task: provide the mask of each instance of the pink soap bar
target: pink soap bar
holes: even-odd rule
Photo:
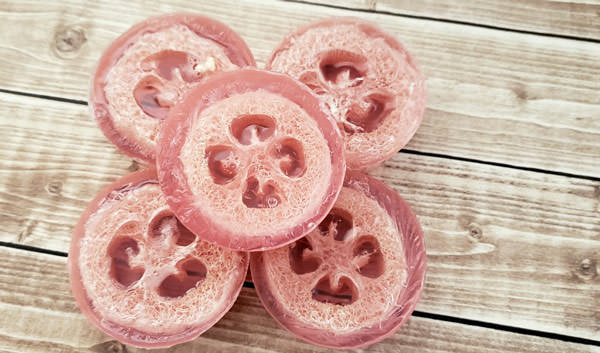
[[[426,100],[425,81],[414,59],[402,44],[375,25],[353,18],[332,18],[301,27],[287,36],[274,51],[267,63],[267,69],[288,74],[309,86],[319,97],[322,103],[326,105],[340,126],[346,142],[345,153],[348,169],[367,170],[375,167],[392,156],[409,142],[422,121]]]
[[[241,37],[224,24],[204,16],[189,14],[171,14],[148,19],[134,26],[113,42],[101,58],[93,78],[90,96],[90,109],[107,138],[125,153],[137,160],[148,163],[154,163],[156,143],[162,120],[166,118],[171,107],[177,103],[189,88],[215,72],[234,70],[240,67],[255,66],[255,61],[249,49]]]
[[[89,320],[105,333],[124,343],[145,348],[167,347],[194,339],[216,323],[232,306],[242,287],[248,268],[248,254],[224,249],[200,239],[180,224],[167,204],[158,184],[156,173],[153,169],[127,175],[106,188],[88,206],[82,215],[74,231],[69,254],[68,264],[72,291],[78,305]]]
[[[410,316],[421,296],[426,266],[425,252],[422,231],[417,219],[408,205],[398,194],[373,177],[355,172],[348,172],[342,189],[332,210],[316,229],[300,240],[281,248],[260,253],[252,253],[250,267],[256,290],[262,303],[276,321],[295,335],[311,343],[332,348],[358,348],[377,342],[394,333]]]
[[[169,204],[182,223],[201,238],[232,249],[247,251],[263,250],[280,246],[293,241],[314,229],[332,207],[342,185],[345,169],[342,137],[335,123],[319,103],[317,97],[304,85],[286,75],[253,69],[243,69],[215,74],[203,83],[191,89],[182,102],[173,108],[163,127],[157,153],[160,183]]]

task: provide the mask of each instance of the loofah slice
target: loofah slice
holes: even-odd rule
[[[148,19],[134,26],[114,41],[104,53],[93,77],[90,95],[90,110],[107,138],[125,153],[139,161],[152,164],[155,159],[156,142],[161,123],[166,117],[171,107],[178,102],[189,88],[215,72],[234,70],[240,67],[255,66],[254,58],[244,41],[232,30],[224,24],[204,16],[188,14],[171,14]]]
[[[91,202],[74,230],[68,261],[72,291],[80,310],[101,330],[122,342],[139,347],[151,348],[166,347],[193,339],[216,323],[232,306],[240,290],[246,275],[248,264],[248,254],[224,249],[200,239],[180,224],[168,206],[158,184],[156,173],[153,169],[130,174],[110,185]]]
[[[426,100],[425,81],[414,59],[402,44],[375,25],[353,18],[333,18],[314,23],[298,29],[287,36],[272,54],[266,65],[267,69],[288,74],[304,83],[314,91],[328,108],[339,124],[346,141],[345,155],[349,169],[360,170],[372,169],[393,155],[408,143],[422,121]]]
[[[219,73],[193,89],[171,112],[163,127],[157,154],[160,184],[170,205],[182,223],[200,237],[232,249],[250,251],[274,248],[295,240],[314,229],[332,207],[342,185],[345,168],[342,137],[334,121],[321,106],[312,92],[295,80],[285,75],[252,69],[244,69],[239,71]]]
[[[381,182],[365,174],[348,172],[341,192],[332,210],[316,229],[296,242],[275,250],[251,254],[251,271],[256,290],[263,305],[280,324],[298,337],[315,344],[333,348],[358,348],[377,342],[394,333],[410,316],[421,296],[426,266],[422,231],[414,214],[400,196]]]

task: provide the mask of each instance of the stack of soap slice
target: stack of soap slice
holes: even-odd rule
[[[116,40],[103,55],[93,79],[90,105],[94,117],[109,140],[124,152],[147,166],[145,170],[127,175],[105,189],[89,204],[74,231],[69,258],[72,292],[83,313],[104,332],[125,343],[146,348],[166,347],[192,340],[217,322],[233,305],[250,266],[257,293],[268,312],[288,331],[314,344],[337,348],[362,347],[384,339],[407,320],[421,296],[426,268],[422,231],[409,206],[392,190],[364,172],[384,162],[407,143],[421,122],[425,105],[425,82],[412,57],[399,42],[376,26],[356,19],[328,19],[297,30],[284,39],[267,62],[267,71],[254,68],[255,60],[243,40],[224,24],[200,15],[180,14],[152,18],[135,26]]]

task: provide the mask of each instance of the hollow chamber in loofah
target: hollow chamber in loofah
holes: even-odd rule
[[[357,348],[377,342],[394,333],[410,316],[421,296],[426,266],[422,231],[415,216],[408,205],[392,190],[379,181],[367,175],[354,172],[348,172],[341,192],[331,212],[315,230],[302,239],[281,248],[251,255],[251,272],[259,298],[271,315],[283,326],[297,336],[315,344],[335,348]]]

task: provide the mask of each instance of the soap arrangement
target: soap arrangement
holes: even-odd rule
[[[162,348],[193,340],[220,320],[234,304],[249,271],[261,303],[279,324],[300,338],[317,345],[333,348],[356,348],[373,344],[394,333],[410,316],[421,297],[426,265],[422,230],[414,213],[400,195],[366,172],[388,160],[409,141],[422,121],[426,101],[425,81],[413,57],[395,38],[373,24],[354,18],[332,18],[309,24],[290,33],[274,50],[263,69],[257,69],[253,55],[241,37],[223,23],[197,14],[170,14],[144,20],[116,39],[101,57],[91,82],[90,113],[109,141],[145,167],[107,186],[87,207],[74,230],[69,255],[71,290],[80,309],[97,328],[125,344],[146,348]]]

